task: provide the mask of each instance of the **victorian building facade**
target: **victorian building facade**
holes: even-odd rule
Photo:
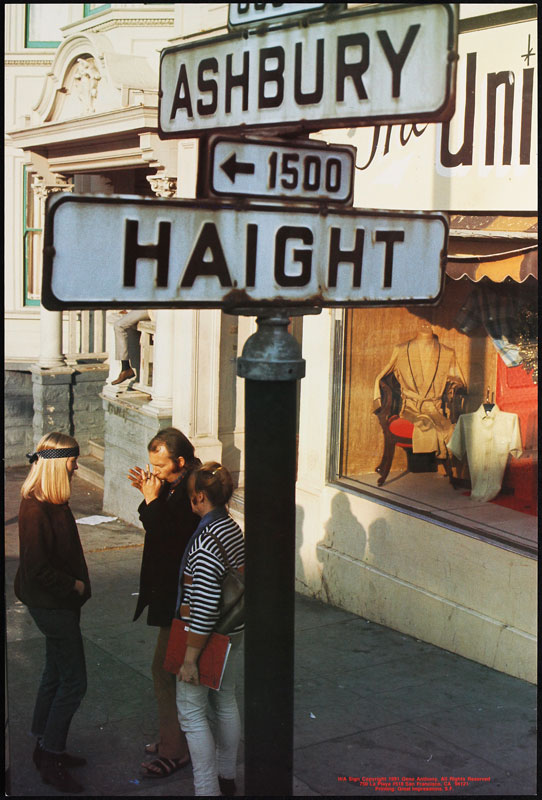
[[[296,589],[525,680],[536,681],[536,489],[537,477],[535,309],[532,301],[537,292],[536,191],[536,6],[515,4],[470,4],[460,8],[458,89],[454,121],[437,125],[389,126],[317,132],[313,138],[352,144],[357,148],[355,207],[439,210],[449,214],[451,232],[443,298],[438,306],[329,310],[292,321],[292,331],[302,345],[307,370],[299,389]],[[236,511],[241,517],[244,474],[244,382],[236,376],[236,359],[256,325],[253,317],[227,315],[220,311],[156,309],[152,320],[139,325],[132,342],[136,379],[119,386],[111,313],[102,310],[53,312],[40,305],[44,213],[47,198],[59,192],[195,198],[199,140],[160,140],[157,119],[160,51],[167,46],[226,33],[228,4],[7,4],[6,9],[6,253],[5,258],[6,464],[21,465],[25,454],[48,430],[59,429],[75,434],[81,444],[83,473],[104,486],[104,509],[137,525],[137,494],[126,478],[129,467],[146,463],[148,441],[161,428],[172,424],[189,435],[201,460],[215,459],[227,465],[236,480]],[[395,446],[384,482],[380,480],[386,427],[374,412],[375,380],[390,361],[394,347],[415,338],[423,321],[443,346],[454,351],[465,389],[458,413],[475,414],[485,402],[518,417],[522,450],[510,446],[500,495],[478,506],[471,501],[468,463],[455,459],[452,483],[439,463],[415,463],[407,447]],[[72,257],[78,258],[76,235]]]

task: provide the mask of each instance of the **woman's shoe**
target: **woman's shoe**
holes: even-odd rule
[[[59,755],[43,750],[41,754],[40,767],[40,772],[43,782],[51,785],[59,791],[71,794],[80,793],[84,791],[84,787],[73,778],[64,765]]]
[[[40,745],[39,741],[36,741],[36,745],[33,754],[32,758],[35,765],[39,771],[41,763],[43,750]]]
[[[218,776],[219,785],[221,792],[222,796],[235,796],[236,788],[235,779],[226,779]]]
[[[58,756],[59,759],[65,767],[69,767],[73,768],[83,766],[87,764],[87,760],[83,757],[75,756],[67,752],[64,752]]]
[[[87,761],[84,757],[80,757],[72,755],[66,752],[60,754],[56,754],[59,761],[61,761],[64,767],[71,767],[73,768],[86,765]],[[32,758],[37,769],[40,769],[42,755],[44,750],[37,741]]]

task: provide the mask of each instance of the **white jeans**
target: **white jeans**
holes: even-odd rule
[[[109,312],[108,316],[108,320],[114,323],[115,345],[115,355],[117,360],[129,360],[128,336],[131,330],[136,332],[137,325],[140,321],[149,319],[149,315],[147,310],[141,310],[137,309],[121,315],[117,312]]]
[[[196,796],[221,796],[217,775],[229,779],[235,779],[237,755],[241,732],[240,718],[235,695],[236,657],[243,638],[242,633],[231,636],[232,644],[220,690],[216,691],[204,686],[195,686],[183,681],[178,681],[176,695],[179,722],[186,736],[192,762]],[[208,711],[212,712],[212,721],[208,717]]]

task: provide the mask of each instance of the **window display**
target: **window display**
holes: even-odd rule
[[[408,341],[395,347],[390,361],[376,378],[374,401],[376,410],[380,404],[380,380],[393,371],[401,386],[402,404],[399,416],[413,424],[412,439],[412,449],[414,453],[424,453],[435,452],[437,458],[446,458],[446,444],[450,437],[453,429],[450,419],[444,416],[442,406],[442,398],[446,384],[450,382],[460,386],[465,386],[465,380],[456,361],[455,351],[451,348],[441,344],[427,320],[420,319],[416,336]]]
[[[481,285],[464,276],[456,281],[448,278],[442,300],[437,307],[401,307],[359,308],[336,312],[337,328],[334,384],[338,390],[332,442],[331,479],[377,499],[478,534],[536,544],[536,473],[538,457],[536,429],[536,387],[532,370],[534,342],[519,341],[515,329],[532,305],[538,283],[532,278],[522,284],[509,279],[497,285],[486,279]],[[484,409],[488,391],[494,403],[489,412]],[[529,362],[522,360],[522,353],[529,351]]]

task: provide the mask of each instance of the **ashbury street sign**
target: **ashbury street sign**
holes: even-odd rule
[[[128,196],[65,195],[54,195],[48,202],[46,214],[42,303],[48,309],[130,307],[212,307],[229,309],[271,306],[305,307],[382,305],[437,301],[441,292],[448,231],[447,219],[438,213],[365,211],[346,209],[323,212],[315,206],[252,206],[238,210],[234,202],[195,200],[159,200]]]
[[[321,15],[273,26],[263,33],[250,30],[173,46],[162,51],[160,65],[159,131],[161,138],[195,137],[211,131],[267,127],[309,130],[400,122],[448,120],[453,113],[457,44],[457,6],[450,4],[391,4],[385,7],[355,9],[336,16]]]

